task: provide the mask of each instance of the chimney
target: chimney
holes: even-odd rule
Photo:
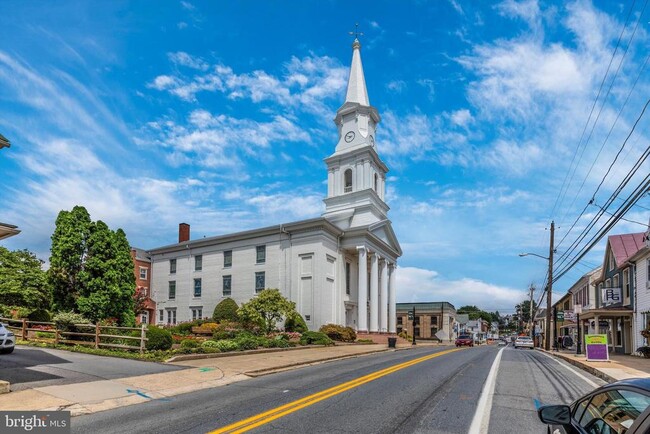
[[[190,225],[186,223],[180,223],[179,226],[179,243],[186,242],[184,241],[189,241],[190,237]]]

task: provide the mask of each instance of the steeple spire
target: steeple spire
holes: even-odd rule
[[[352,45],[353,53],[347,90],[346,98],[345,102],[358,103],[365,106],[370,106],[369,102],[360,54],[360,50],[361,44],[356,36]]]

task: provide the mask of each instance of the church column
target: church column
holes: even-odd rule
[[[388,329],[389,333],[396,333],[396,288],[395,281],[396,269],[395,264],[390,263],[389,267],[390,275],[389,279],[388,298]]]
[[[371,188],[372,183],[371,185],[370,176],[371,178],[370,171],[371,173],[370,166],[370,161],[365,159],[364,164],[364,171],[363,169],[364,177],[364,184],[362,188],[365,189]]]
[[[378,332],[379,328],[379,303],[378,282],[379,278],[378,269],[378,261],[379,257],[376,252],[371,252],[370,255],[371,268],[370,295],[370,317],[369,332]]]
[[[334,171],[332,170],[328,170],[328,193],[327,197],[331,197],[335,196],[334,189]]]
[[[358,254],[358,266],[359,270],[358,283],[358,309],[357,331],[362,332],[368,332],[367,317],[367,290],[368,286],[367,281],[367,249],[363,246],[357,246]]]
[[[381,277],[380,294],[380,307],[379,311],[380,317],[380,332],[388,332],[388,271],[387,262],[384,258],[380,263],[380,273]]]

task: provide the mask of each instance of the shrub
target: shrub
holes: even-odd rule
[[[155,326],[150,326],[147,331],[147,336],[148,340],[146,344],[146,348],[148,351],[155,350],[169,350],[172,345],[172,335],[170,331],[165,329],[160,328]]]
[[[284,328],[285,332],[294,332],[303,333],[309,330],[302,316],[298,312],[294,311],[289,315],[285,321]]]
[[[218,340],[220,341],[216,341],[216,348],[223,352],[234,351],[239,349],[239,347],[238,343],[233,340]]]
[[[409,337],[406,331],[403,331],[399,333],[398,336],[404,339],[409,340]]]
[[[300,345],[307,345],[311,344],[318,345],[333,345],[334,343],[327,335],[321,332],[315,332],[309,331],[302,334],[300,341]]]
[[[213,333],[213,339],[217,340],[224,339],[232,339],[236,337],[236,336],[241,330],[238,323],[225,321],[215,327]]]
[[[213,320],[218,322],[225,321],[237,321],[238,317],[237,316],[238,304],[231,298],[226,298],[219,303],[218,303],[214,310],[212,318]]]
[[[43,309],[38,309],[33,311],[28,315],[28,319],[31,321],[40,322],[50,322],[51,320],[51,315],[47,310]]]
[[[190,334],[191,332],[192,327],[196,326],[197,324],[193,321],[189,321],[187,322],[182,322],[177,324],[169,329],[170,332],[175,334],[186,335]]]
[[[356,339],[356,332],[350,327],[346,327],[334,324],[328,324],[321,326],[319,331],[327,335],[331,339],[337,341],[350,342],[354,342]]]
[[[239,350],[250,350],[257,349],[260,345],[260,340],[256,337],[248,334],[242,333],[234,340],[237,343]]]
[[[218,349],[218,344],[216,341],[212,340],[205,340],[201,345],[202,348],[211,348],[219,350]]]
[[[200,344],[197,340],[191,339],[185,339],[180,342],[181,348],[197,348],[201,345]]]
[[[80,314],[71,311],[69,312],[60,312],[55,315],[52,320],[55,324],[56,328],[60,331],[77,332],[78,328],[74,324],[90,324],[92,323]]]

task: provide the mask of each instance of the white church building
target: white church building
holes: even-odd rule
[[[227,296],[241,305],[266,288],[277,288],[287,298],[295,302],[298,310],[312,331],[327,323],[349,326],[360,332],[396,332],[396,265],[402,251],[387,216],[389,208],[385,201],[387,165],[379,158],[375,142],[375,131],[381,117],[369,102],[360,55],[360,42],[355,39],[345,102],[337,111],[334,121],[338,129],[339,139],[333,154],[326,158],[328,186],[324,212],[321,217],[220,236],[190,240],[189,224],[179,225],[179,243],[149,250],[152,263],[152,298],[157,303],[157,323],[173,323],[211,316],[216,305]]]

